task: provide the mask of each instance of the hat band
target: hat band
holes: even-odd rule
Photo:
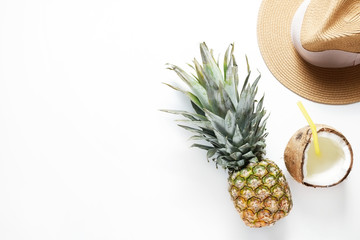
[[[304,49],[301,43],[300,37],[301,33],[301,29],[305,13],[311,0],[305,0],[300,6],[296,12],[293,18],[291,28],[291,36],[293,44],[297,51],[304,60],[311,64],[319,67],[332,68],[337,68],[353,66],[360,64],[360,53],[349,52],[340,50],[327,50],[319,52],[312,52]]]

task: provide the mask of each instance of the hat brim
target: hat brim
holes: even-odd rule
[[[291,25],[294,14],[304,0],[263,0],[259,11],[257,27],[258,43],[263,58],[266,64],[276,79],[289,89],[301,96],[312,101],[327,104],[348,104],[360,101],[360,65],[344,68],[324,68],[313,66],[302,59],[294,47],[291,40]]]

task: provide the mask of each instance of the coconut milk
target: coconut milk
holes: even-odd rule
[[[312,176],[327,172],[343,164],[345,160],[345,154],[340,144],[336,141],[332,139],[327,137],[323,137],[319,136],[319,146],[321,151],[321,155],[319,157],[315,152],[315,148],[313,142],[311,142],[309,148],[307,156],[307,164],[306,168],[307,172],[307,178],[311,178]]]

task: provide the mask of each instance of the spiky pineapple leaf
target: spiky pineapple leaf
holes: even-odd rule
[[[231,157],[235,160],[239,160],[239,158],[243,155],[239,152],[234,152],[230,154],[230,158]]]
[[[236,125],[234,135],[232,140],[234,145],[236,146],[240,146],[240,145],[243,141],[243,137],[239,128],[238,125]]]
[[[180,115],[181,115],[191,120],[196,121],[200,120],[207,121],[207,118],[205,116],[198,114],[188,112],[179,110],[172,110],[162,109],[159,111],[161,111],[173,114]]]
[[[211,145],[196,144],[192,145],[206,150],[208,159],[213,158],[216,164],[231,171],[239,170],[250,162],[255,162],[262,158],[265,153],[266,122],[267,118],[263,105],[264,96],[258,102],[255,98],[257,94],[260,75],[251,83],[249,81],[251,74],[250,68],[247,56],[246,57],[247,75],[239,92],[239,82],[238,67],[234,55],[234,45],[232,44],[228,47],[224,56],[223,69],[221,72],[219,60],[215,60],[212,50],[208,49],[205,43],[199,44],[202,61],[202,66],[195,58],[191,67],[195,73],[188,74],[177,66],[171,65],[170,69],[175,71],[184,82],[190,87],[190,91],[172,87],[176,90],[181,91],[188,96],[196,113],[190,114],[185,111],[173,112],[169,112],[183,116],[188,119],[180,121],[186,125],[179,124],[179,126],[196,134],[189,139],[205,142]]]
[[[162,83],[177,91],[181,92],[187,96],[191,101],[191,102],[195,104],[200,108],[204,107],[202,105],[202,104],[197,97],[198,96],[196,96],[192,93],[182,89],[174,86],[167,83]]]
[[[194,126],[207,129],[212,130],[212,125],[210,121],[206,121],[196,120],[194,121],[190,120],[186,120],[180,119],[182,120],[177,120],[177,122],[182,122],[182,123],[194,125]]]
[[[224,122],[225,128],[226,133],[227,131],[227,136],[230,138],[232,138],[234,134],[236,126],[236,119],[234,114],[229,110],[226,115],[225,118]]]
[[[201,43],[200,46],[201,57],[202,59],[203,64],[204,74],[209,80],[214,82],[218,85],[223,81],[223,77],[219,67],[210,51],[209,50],[205,43]]]
[[[214,147],[200,144],[194,144],[190,146],[192,147],[196,147],[204,150],[208,150],[213,149],[213,148]]]
[[[205,110],[205,114],[208,119],[211,123],[214,129],[215,129],[225,136],[226,136],[227,133],[225,129],[225,120],[219,116],[215,114],[214,114],[206,109]]]
[[[195,70],[196,72],[199,83],[205,88],[207,88],[207,84],[203,73],[203,69],[201,65],[200,65],[196,59],[193,60]]]
[[[194,93],[201,103],[201,105],[205,107],[209,107],[208,98],[206,90],[199,82],[180,68],[174,65],[172,65],[168,64],[171,66],[168,68],[176,72],[179,77],[189,86],[193,93]]]
[[[227,69],[228,69],[229,59],[231,58],[230,51],[232,52],[233,50],[233,44],[230,44],[225,53],[224,58],[223,67],[224,75],[224,79],[226,79]]]
[[[221,134],[218,130],[214,129],[213,131],[214,131],[216,137],[218,142],[219,142],[219,144],[223,146],[225,145],[227,140],[225,136]]]
[[[208,160],[212,158],[217,152],[217,149],[215,148],[211,148],[213,149],[209,149],[207,152],[207,158]]]

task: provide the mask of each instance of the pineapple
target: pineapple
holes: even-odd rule
[[[234,48],[232,43],[225,53],[222,73],[219,66],[219,62],[214,59],[212,52],[207,47],[205,43],[200,43],[200,49],[203,65],[194,59],[192,67],[196,74],[191,75],[174,65],[169,65],[169,69],[173,70],[189,87],[191,91],[165,84],[176,90],[183,92],[190,99],[194,112],[171,110],[162,110],[169,113],[179,114],[187,119],[179,126],[194,133],[193,140],[200,140],[208,144],[193,144],[192,146],[207,150],[207,159],[215,162],[216,167],[220,166],[228,171],[229,192],[232,200],[241,217],[247,226],[254,227],[260,227],[272,225],[278,220],[288,214],[292,207],[291,195],[287,181],[278,166],[273,162],[264,158],[266,144],[265,140],[267,133],[265,128],[266,122],[266,112],[263,107],[264,96],[259,101],[255,100],[259,75],[251,85],[249,81],[250,73],[248,62],[247,67],[248,74],[239,93],[238,88],[239,83],[238,74],[238,68],[233,54]]]

